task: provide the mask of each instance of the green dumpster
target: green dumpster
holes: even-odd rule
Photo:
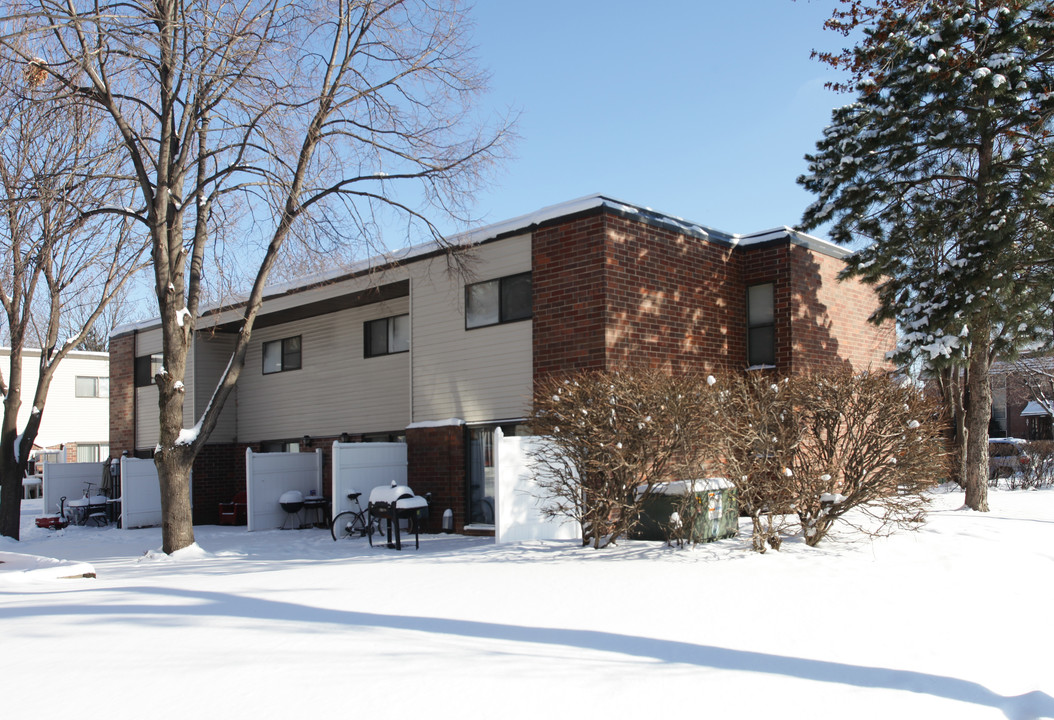
[[[655,485],[649,497],[644,501],[638,523],[629,535],[634,539],[655,540],[666,540],[679,537],[688,542],[699,543],[734,537],[738,529],[739,514],[735,486],[725,478],[709,478],[701,480],[668,482]]]

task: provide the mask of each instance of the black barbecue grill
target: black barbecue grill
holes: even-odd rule
[[[416,496],[408,486],[401,486],[393,481],[392,485],[375,487],[371,492],[368,507],[371,517],[384,519],[387,527],[387,547],[401,550],[400,520],[409,520],[409,531],[415,535],[415,549],[419,549],[419,534],[421,526],[428,518],[428,496]],[[369,537],[372,546],[372,532]]]

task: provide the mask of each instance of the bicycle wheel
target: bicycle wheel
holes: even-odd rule
[[[357,535],[361,537],[365,529],[361,514],[350,511],[346,511],[339,514],[335,517],[331,526],[331,533],[334,540],[346,538],[352,535]]]

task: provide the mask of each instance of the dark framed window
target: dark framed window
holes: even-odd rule
[[[775,365],[774,285],[770,283],[749,286],[747,300],[748,326],[748,366]]]
[[[302,351],[301,336],[287,338],[263,343],[263,373],[268,374],[300,369]]]
[[[273,440],[269,441],[262,441],[260,445],[260,453],[300,452],[300,441],[296,440]]]
[[[528,272],[473,284],[466,286],[466,329],[476,328],[528,319],[532,317],[532,274]]]
[[[410,323],[408,314],[389,317],[364,322],[364,358],[407,352],[410,346]]]
[[[109,377],[75,376],[75,397],[82,398],[109,398]]]
[[[163,366],[163,355],[160,353],[142,356],[135,358],[134,379],[135,387],[145,387],[151,385],[156,384],[155,377],[160,371]]]

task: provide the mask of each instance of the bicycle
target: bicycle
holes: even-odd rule
[[[348,499],[354,502],[357,510],[350,510],[339,513],[333,520],[330,527],[334,541],[357,534],[360,538],[368,534],[372,537],[373,532],[380,532],[380,519],[371,516],[360,504],[358,499],[362,493],[354,492],[347,495]]]

